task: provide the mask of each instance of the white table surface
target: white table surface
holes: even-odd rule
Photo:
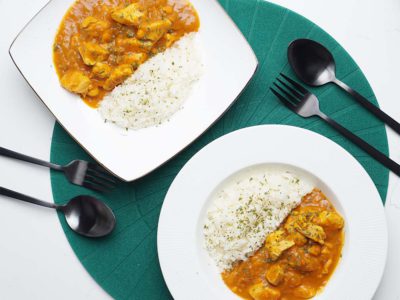
[[[11,200],[1,196],[0,221],[0,299],[106,299],[110,297],[99,287],[82,266],[74,254],[61,228],[55,212]],[[382,108],[400,121],[400,79],[397,72],[400,68],[400,0],[342,0],[332,1],[310,0],[272,0],[275,2],[298,12],[316,23],[337,39],[359,64],[370,82]],[[0,88],[2,92],[0,114],[0,140],[2,146],[45,159],[49,158],[50,147],[54,118],[40,102],[14,66],[8,54],[8,48],[14,37],[31,17],[45,4],[48,0],[0,0]],[[400,179],[391,173],[386,208],[389,231],[389,247],[387,267],[375,299],[400,299]],[[0,185],[52,202],[49,171],[47,169],[6,159],[0,157]],[[391,157],[400,162],[400,137],[388,130]]]

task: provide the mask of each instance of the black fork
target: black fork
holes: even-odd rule
[[[114,188],[116,183],[114,178],[103,168],[96,164],[81,160],[75,160],[64,166],[59,165],[35,158],[0,147],[0,155],[20,160],[50,168],[54,170],[63,172],[70,183],[81,186],[100,192],[105,192],[110,189]]]
[[[269,88],[274,94],[284,105],[297,114],[306,118],[314,116],[318,116],[319,117],[328,123],[335,129],[378,161],[399,176],[400,176],[400,165],[395,162],[378,150],[350,131],[322,112],[319,108],[319,102],[317,97],[306,89],[301,85],[292,79],[281,73],[280,72],[281,78],[276,78],[276,82],[273,83],[274,87]]]

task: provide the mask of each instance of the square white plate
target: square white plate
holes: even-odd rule
[[[10,48],[10,54],[15,64],[29,84],[58,121],[80,145],[102,165],[115,175],[126,181],[132,181],[147,174],[181,151],[198,137],[222,115],[236,99],[255,73],[258,64],[256,56],[241,33],[216,0],[191,0],[200,17],[200,29],[198,34],[203,58],[204,74],[192,94],[186,101],[183,109],[176,113],[169,121],[159,126],[133,131],[126,131],[104,122],[97,111],[86,106],[78,96],[68,92],[61,87],[55,69],[52,58],[52,45],[59,25],[64,15],[74,0],[52,0],[29,22],[16,38]]]

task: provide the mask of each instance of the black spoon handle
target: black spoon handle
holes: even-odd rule
[[[57,210],[58,206],[52,203],[45,202],[29,196],[10,190],[0,186],[0,195],[3,195],[12,198],[20,200],[34,204],[42,206],[49,208],[53,208]]]
[[[23,161],[43,166],[48,167],[55,170],[62,170],[62,167],[58,165],[45,161],[35,158],[29,156],[1,147],[0,148],[0,155],[3,156]]]
[[[365,108],[371,112],[395,131],[399,134],[400,134],[400,123],[399,123],[380,109],[373,104],[365,98],[360,94],[343,82],[337,79],[336,78],[333,82],[352,96]]]
[[[375,148],[353,133],[332,119],[321,112],[318,116],[320,117],[328,123],[334,128],[351,141],[379,162],[395,173],[396,175],[400,176],[400,165]]]

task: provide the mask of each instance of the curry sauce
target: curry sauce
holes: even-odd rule
[[[58,30],[53,47],[53,54],[55,66],[62,86],[71,92],[79,94],[90,107],[97,107],[102,98],[116,86],[121,83],[128,77],[144,62],[150,57],[172,46],[174,42],[187,33],[197,31],[199,27],[199,17],[193,6],[187,0],[77,0],[66,13]]]
[[[245,299],[266,300],[287,300],[308,299],[314,297],[327,283],[340,259],[344,240],[344,220],[337,212],[331,203],[320,190],[314,189],[311,193],[303,197],[300,205],[294,209],[277,230],[267,236],[264,246],[247,260],[238,263],[230,270],[223,273],[222,278],[229,288],[235,293]]]

